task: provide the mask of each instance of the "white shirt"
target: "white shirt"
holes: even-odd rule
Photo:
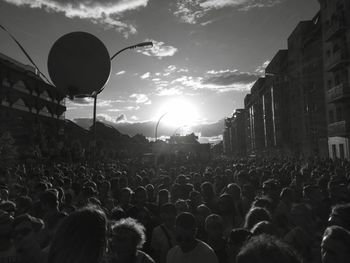
[[[170,240],[169,241],[168,238],[164,232],[161,226],[158,226],[153,229],[151,243],[152,250],[154,251],[155,255],[155,259],[159,261],[159,263],[165,263],[166,261],[167,254],[170,249],[176,245],[176,242],[174,234],[165,226],[167,232],[170,238]]]
[[[187,253],[184,253],[178,245],[174,247],[168,252],[167,257],[167,263],[218,263],[218,260],[215,254],[215,253],[211,247],[205,243],[199,240],[197,240],[198,242],[197,246],[191,251]]]

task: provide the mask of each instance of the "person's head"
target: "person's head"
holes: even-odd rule
[[[225,191],[225,193],[226,193],[232,196],[234,201],[236,202],[240,200],[241,198],[241,188],[239,187],[240,186],[234,183],[232,183],[228,185]]]
[[[47,222],[45,229],[47,232],[51,240],[56,232],[56,231],[60,224],[63,220],[65,218],[69,215],[68,214],[64,212],[58,212],[49,216]]]
[[[215,194],[214,192],[214,188],[211,182],[205,182],[201,184],[201,191],[204,201],[209,202],[207,201],[212,201],[212,198],[213,200]]]
[[[312,211],[309,206],[308,206],[305,204],[298,204],[293,206],[292,207],[290,211],[290,221],[295,224],[293,225],[299,226],[305,229],[309,227],[313,222],[312,215]]]
[[[311,202],[318,203],[322,202],[323,198],[323,195],[320,187],[315,185],[308,185],[303,188],[303,195],[306,200],[310,200]]]
[[[117,221],[123,218],[126,218],[126,214],[124,210],[122,208],[118,207],[115,207],[111,210],[110,215],[110,219],[114,221]]]
[[[3,188],[1,189],[0,190],[0,200],[3,201],[7,201],[9,197],[9,191],[7,189]]]
[[[349,248],[350,246],[350,232],[344,228],[339,226],[330,226],[324,232],[322,241],[321,246],[321,253],[322,263],[345,263],[349,262],[350,254]]]
[[[256,198],[254,202],[252,204],[252,208],[256,207],[263,208],[270,212],[273,210],[273,204],[271,199],[267,197],[259,197],[261,198]]]
[[[179,199],[175,202],[175,206],[177,210],[177,214],[179,214],[183,212],[187,212],[189,211],[189,207],[187,201],[183,199]]]
[[[169,202],[170,202],[170,192],[166,189],[162,189],[158,192],[157,197],[158,201],[158,205],[161,206]]]
[[[225,216],[228,215],[233,216],[235,215],[234,202],[232,195],[228,194],[223,194],[219,197],[218,204],[218,212],[221,216]]]
[[[107,195],[111,189],[111,185],[109,181],[105,180],[101,183],[100,188],[100,194],[105,195]]]
[[[254,187],[250,184],[244,184],[242,188],[242,197],[244,197],[248,199],[249,200],[253,200],[255,196],[255,191]]]
[[[145,188],[146,187],[140,186],[135,189],[135,197],[134,195],[135,199],[134,200],[136,205],[138,205],[143,206],[147,201],[147,192]]]
[[[176,217],[176,224],[175,222],[176,229],[175,231],[176,239],[182,251],[186,253],[187,252],[191,251],[194,247],[195,239],[197,231],[197,227],[195,217],[190,213],[185,212],[180,214]]]
[[[211,213],[211,212],[210,208],[203,204],[201,205],[199,205],[196,210],[196,218],[198,225],[203,225],[204,227],[205,220]]]
[[[287,203],[291,203],[294,199],[294,196],[295,194],[293,189],[289,187],[284,187],[286,188],[283,188],[280,195],[280,199]]]
[[[174,226],[177,212],[175,205],[174,205],[171,203],[166,203],[160,207],[160,216],[162,221],[166,226],[170,228]]]
[[[111,236],[109,245],[112,252],[115,257],[120,257],[127,258],[132,257],[136,254],[137,250],[142,248],[146,240],[145,233],[145,229],[143,225],[138,222],[134,219],[129,217],[129,218],[122,219],[113,224],[111,228]]]
[[[258,263],[301,263],[302,261],[293,248],[289,246],[283,242],[274,237],[266,235],[259,235],[249,239],[249,240],[241,249],[236,258],[236,263],[249,263],[253,262]]]
[[[45,192],[40,195],[40,200],[41,208],[46,212],[53,209],[57,209],[58,207],[58,192],[57,195],[55,191],[47,190]]]
[[[331,179],[328,184],[327,189],[328,187],[328,193],[333,202],[337,203],[341,203],[348,202],[349,200],[349,195],[347,187],[348,186],[347,183],[342,180],[338,180],[335,178],[331,178]]]
[[[2,210],[0,210],[0,241],[1,245],[4,245],[3,242],[9,243],[11,239],[13,231],[12,232],[13,217],[8,213]]]
[[[17,209],[16,204],[15,202],[9,201],[4,201],[0,203],[0,210],[2,210],[8,213],[12,216],[14,216],[15,213]]]
[[[211,214],[206,218],[205,225],[205,229],[208,235],[208,239],[215,240],[222,238],[224,230],[224,224],[223,220],[220,215],[215,214]]]
[[[270,179],[263,182],[263,194],[270,197],[271,198],[275,200],[276,199],[279,197],[280,191],[279,184],[277,180],[273,179]]]
[[[259,235],[264,234],[275,236],[276,234],[275,228],[273,224],[271,222],[267,221],[261,221],[254,225],[252,229],[251,230],[252,234],[255,236]]]
[[[256,207],[251,209],[250,209],[245,218],[245,222],[244,227],[248,229],[250,229],[256,224],[262,221],[271,221],[271,216],[267,210],[263,208]]]
[[[231,255],[232,257],[236,257],[236,256],[245,242],[252,236],[251,232],[249,230],[242,228],[231,229],[230,235],[228,241],[228,245],[229,249],[228,252],[232,254]]]
[[[126,205],[129,204],[131,199],[132,191],[129,187],[126,187],[121,190],[120,201],[120,202],[122,205]]]
[[[56,232],[51,245],[48,257],[48,262],[53,263],[69,263],[73,262],[78,263],[98,263],[103,255],[106,245],[106,232],[107,226],[105,214],[101,210],[90,207],[86,207],[71,214],[62,221]]]
[[[201,192],[199,192],[195,190],[193,190],[192,192],[191,190],[189,197],[191,202],[194,207],[196,207],[202,203],[202,197],[200,193]]]
[[[13,238],[17,256],[18,256],[19,262],[27,262],[37,255],[32,254],[37,252],[32,249],[39,246],[40,240],[40,232],[43,230],[44,224],[42,220],[38,218],[30,216],[29,214],[22,214],[14,219],[13,224]]]
[[[328,220],[328,224],[331,225],[335,225],[343,227],[349,231],[350,231],[350,203],[342,205],[337,205],[333,207]]]
[[[177,178],[176,180],[177,182],[180,186],[184,186],[186,184],[187,180],[186,176],[182,174],[180,174]]]
[[[155,189],[153,185],[151,184],[147,184],[145,187],[147,192],[148,200],[151,202],[154,198],[155,192],[154,194],[155,190]]]

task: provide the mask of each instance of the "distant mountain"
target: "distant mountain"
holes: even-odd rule
[[[146,137],[153,138],[155,137],[155,129],[156,123],[151,121],[145,122],[136,122],[132,123],[126,122],[119,122],[117,123],[109,122],[103,119],[98,119],[98,121],[102,122],[111,126],[115,127],[120,133],[130,135],[128,136],[133,136],[137,134],[142,134]],[[221,135],[223,131],[224,127],[224,119],[214,123],[197,125],[191,128],[190,132],[193,132],[200,135],[202,137],[216,137]],[[169,136],[174,135],[175,129],[159,125],[157,137],[165,136]],[[88,118],[79,118],[73,120],[75,123],[84,128],[87,129],[92,125],[92,119]]]

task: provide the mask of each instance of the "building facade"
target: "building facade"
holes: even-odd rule
[[[231,117],[225,119],[225,127],[223,136],[224,148],[224,154],[228,156],[238,157],[242,157],[246,155],[247,148],[246,145],[246,126],[245,128],[246,120],[246,113],[244,109],[236,109]]]
[[[18,146],[23,147],[23,151],[29,151],[34,149],[42,154],[52,151],[59,146],[64,134],[64,114],[66,109],[64,95],[54,87],[44,82],[36,73],[34,68],[30,66],[22,64],[0,53],[0,121],[1,125],[0,129],[0,133],[6,132],[10,132],[14,138]]]
[[[323,55],[324,61],[323,65],[327,112],[326,117],[328,124],[328,142],[329,156],[332,158],[350,159],[349,147],[350,127],[350,36],[350,2],[347,0],[320,0],[321,13],[323,29]]]
[[[289,108],[291,139],[290,144],[293,155],[297,157],[310,157],[315,156],[324,157],[328,156],[327,147],[327,133],[326,110],[323,75],[323,64],[322,53],[323,48],[322,41],[322,26],[320,12],[312,20],[300,22],[288,39],[288,70],[287,77],[288,83],[286,92],[290,101],[287,101]]]

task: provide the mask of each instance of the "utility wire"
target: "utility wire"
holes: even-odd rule
[[[4,26],[0,24],[0,28],[4,30],[6,32],[22,51],[31,63],[39,73],[40,75],[44,77],[44,78],[50,85],[54,86],[51,82],[40,70],[28,53],[26,51],[19,41],[17,41],[17,40]]]

